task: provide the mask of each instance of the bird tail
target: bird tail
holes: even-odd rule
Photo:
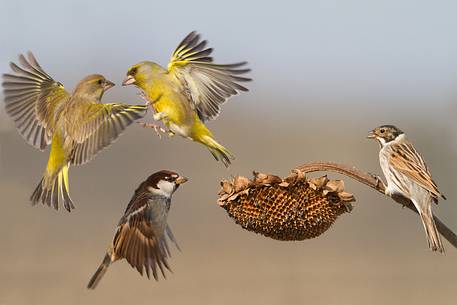
[[[206,146],[217,161],[221,161],[227,167],[231,164],[231,160],[233,160],[234,156],[224,147],[211,137],[206,135],[199,140],[199,142],[200,142]]]
[[[31,196],[32,205],[36,205],[40,202],[49,206],[53,206],[57,210],[59,206],[59,201],[62,201],[66,210],[70,212],[70,210],[75,208],[69,195],[68,171],[69,169],[62,146],[62,142],[60,137],[57,135],[53,137],[51,151],[46,170],[40,182]]]
[[[87,286],[87,289],[95,289],[98,284],[108,269],[112,261],[111,260],[111,256],[107,253],[104,258],[102,262],[94,274],[91,278]]]
[[[70,212],[71,210],[75,208],[69,194],[68,189],[68,166],[64,165],[57,175],[48,176],[46,172],[43,177],[37,186],[35,190],[31,196],[32,205],[36,205],[40,202],[49,206],[53,206],[57,211],[59,207],[59,201],[61,201],[66,210]]]
[[[424,209],[419,211],[426,234],[428,243],[432,251],[438,251],[442,253],[445,251],[438,231],[436,226],[430,206],[429,206]]]

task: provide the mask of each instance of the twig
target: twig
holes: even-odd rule
[[[297,169],[305,173],[320,171],[331,171],[339,173],[354,179],[372,188],[385,195],[385,185],[379,177],[368,173],[363,172],[353,167],[341,164],[330,162],[310,162],[297,167]],[[450,242],[453,246],[457,248],[457,235],[441,221],[438,217],[434,215],[434,219],[438,230],[443,237]],[[396,202],[408,208],[416,213],[418,213],[413,203],[405,197],[400,195],[398,196],[388,196]]]

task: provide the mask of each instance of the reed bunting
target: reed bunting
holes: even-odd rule
[[[377,140],[381,148],[379,154],[380,165],[387,180],[387,187],[385,192],[387,196],[397,195],[401,195],[411,200],[420,214],[430,248],[434,251],[444,252],[444,248],[439,234],[436,227],[431,209],[431,202],[438,203],[438,197],[446,198],[441,194],[431,176],[431,174],[421,155],[416,151],[411,142],[408,141],[405,134],[399,129],[392,125],[383,125],[376,128],[369,133],[368,138]]]

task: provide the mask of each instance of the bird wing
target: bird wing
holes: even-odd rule
[[[440,192],[436,184],[433,180],[430,172],[421,155],[418,153],[410,142],[405,141],[401,143],[392,145],[392,152],[389,160],[391,165],[400,172],[430,192],[436,199],[441,196],[444,200],[445,198]]]
[[[56,113],[60,108],[59,106],[69,99],[70,95],[64,88],[62,84],[56,81],[43,70],[31,52],[29,52],[27,58],[21,54],[19,56],[19,62],[20,66],[11,61],[10,66],[14,73],[3,75],[3,84],[5,100],[5,109],[9,116],[13,119],[18,130],[27,142],[37,148],[42,150],[51,142]]]
[[[66,130],[67,134],[74,142],[71,158],[72,164],[77,165],[83,164],[93,159],[98,152],[109,145],[131,124],[144,116],[147,110],[147,105],[131,105],[116,103],[107,104],[91,103],[87,103],[80,106],[76,113],[73,114],[71,119],[78,123],[66,124]]]
[[[158,276],[157,269],[159,269],[165,278],[165,268],[171,271],[170,267],[167,260],[170,256],[170,251],[167,242],[166,235],[174,242],[174,238],[166,222],[168,210],[164,207],[151,206],[148,202],[151,200],[150,196],[143,193],[136,192],[118,226],[113,242],[114,253],[117,255],[126,259],[132,267],[137,269],[142,276],[144,269],[149,279],[151,271],[154,278],[158,281]],[[159,203],[151,203],[155,205]]]
[[[220,107],[230,96],[238,94],[239,91],[248,91],[248,89],[237,83],[252,80],[238,75],[250,72],[250,69],[239,69],[247,63],[245,62],[221,65],[213,63],[213,58],[209,56],[214,51],[210,48],[205,48],[207,42],[204,40],[200,42],[200,36],[195,32],[190,32],[178,46],[174,52],[168,65],[168,72],[176,77],[182,85],[184,93],[202,120],[213,119],[217,117],[220,111]]]

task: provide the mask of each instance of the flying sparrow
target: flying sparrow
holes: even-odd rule
[[[153,174],[140,184],[129,203],[124,214],[120,220],[112,242],[100,266],[90,280],[87,289],[95,289],[97,285],[111,264],[116,261],[125,258],[130,265],[137,270],[143,276],[143,269],[149,279],[151,271],[154,278],[158,280],[157,267],[165,278],[164,268],[171,270],[167,261],[170,256],[170,251],[167,242],[167,236],[175,245],[179,250],[179,247],[167,223],[168,212],[170,208],[171,200],[173,194],[181,184],[186,182],[187,178],[183,177],[172,171],[163,170]]]
[[[436,227],[431,209],[431,205],[432,201],[438,203],[438,197],[446,198],[441,194],[432,178],[427,166],[421,156],[407,139],[404,133],[399,129],[392,125],[383,125],[376,128],[369,133],[368,138],[377,140],[381,148],[379,154],[380,165],[387,180],[386,196],[401,195],[411,200],[420,214],[430,248],[434,251],[444,252],[444,248],[439,234]]]

